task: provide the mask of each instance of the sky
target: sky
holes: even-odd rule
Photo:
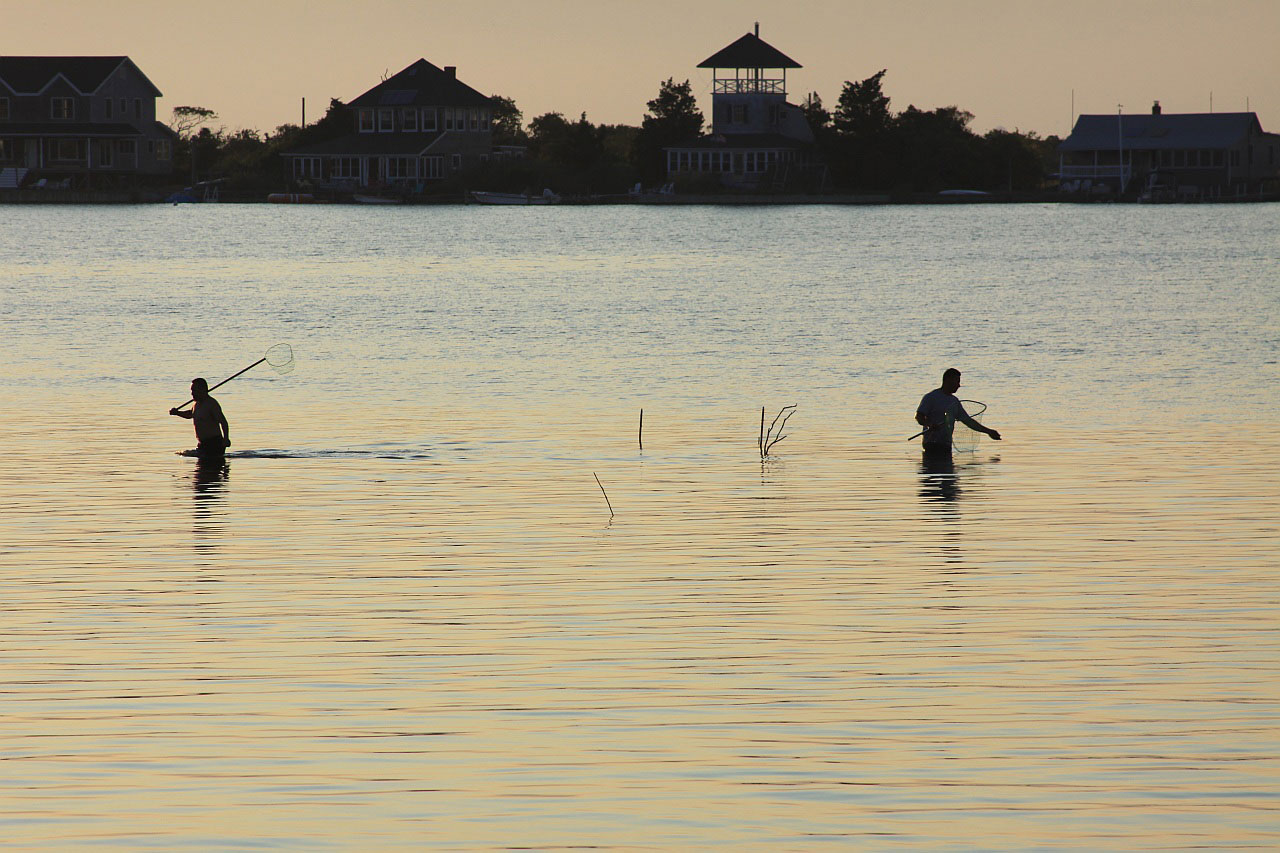
[[[760,23],[760,37],[804,66],[787,74],[789,100],[798,104],[812,91],[833,109],[845,81],[858,81],[886,68],[883,86],[893,112],[955,105],[972,113],[974,130],[1008,129],[1064,136],[1079,113],[1146,113],[1158,99],[1165,112],[1256,111],[1265,130],[1280,132],[1280,0],[786,0],[654,0],[644,3],[609,0],[221,0],[181,4],[168,0],[0,0],[0,55],[128,55],[163,93],[157,116],[167,121],[174,106],[195,105],[217,111],[216,128],[264,130],[300,121],[305,97],[308,122],[320,117],[333,96],[348,101],[420,58],[458,68],[459,79],[485,94],[514,98],[526,121],[553,110],[574,119],[583,111],[594,124],[639,124],[663,80],[690,80],[705,115],[710,109],[711,72],[695,66]]]

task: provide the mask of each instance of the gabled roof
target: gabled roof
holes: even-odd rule
[[[1122,145],[1126,148],[1147,150],[1164,149],[1220,149],[1238,144],[1253,130],[1259,134],[1263,133],[1255,112],[1241,113],[1139,114],[1127,115],[1080,115],[1071,134],[1058,146],[1061,151],[1112,150]]]
[[[401,106],[431,106],[490,107],[489,98],[458,80],[455,74],[443,70],[424,59],[419,60],[356,98],[350,103],[350,107],[359,108]]]
[[[0,81],[16,94],[39,94],[60,75],[81,94],[93,94],[117,69],[126,64],[131,67],[151,90],[154,97],[162,97],[161,93],[127,56],[0,56]]]
[[[748,33],[696,66],[702,68],[798,68],[802,66],[752,33]]]

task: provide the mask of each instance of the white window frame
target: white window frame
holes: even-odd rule
[[[445,178],[443,157],[438,155],[419,157],[419,174],[423,179],[434,180]]]
[[[390,108],[379,108],[377,111],[377,132],[382,133],[388,133],[393,132],[395,128],[395,124],[394,120],[395,110]]]
[[[437,110],[433,106],[422,110],[421,130],[433,132],[437,130]]]
[[[405,132],[418,132],[419,116],[417,108],[409,108],[402,111],[401,119],[403,128]]]

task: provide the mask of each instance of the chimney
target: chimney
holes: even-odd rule
[[[1151,111],[1151,115],[1161,115],[1162,110],[1160,104],[1157,99],[1153,104]]]
[[[759,22],[757,21],[754,25],[754,34],[758,39],[759,35]]]
[[[456,78],[456,66],[445,66],[443,69],[446,74],[447,75],[452,78]]]

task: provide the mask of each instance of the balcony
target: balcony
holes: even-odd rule
[[[714,80],[713,89],[713,94],[768,94],[785,95],[785,79],[719,78]]]

